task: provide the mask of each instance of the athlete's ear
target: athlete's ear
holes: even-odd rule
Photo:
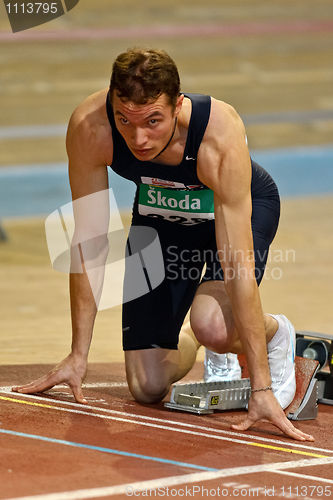
[[[184,94],[180,94],[177,98],[174,114],[174,116],[178,116],[181,110],[184,98]]]

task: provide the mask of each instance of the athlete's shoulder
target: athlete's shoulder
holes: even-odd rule
[[[209,119],[203,141],[203,149],[205,149],[205,145],[214,150],[221,153],[237,145],[238,141],[244,141],[246,136],[244,124],[234,107],[223,101],[211,97],[211,110]]]
[[[233,106],[221,100],[218,100],[212,97],[211,100],[211,110],[210,119],[208,125],[208,131],[212,134],[218,134],[221,130],[228,135],[235,132],[244,131],[244,125],[240,116],[236,110]]]
[[[68,147],[79,143],[81,148],[86,149],[100,150],[108,147],[112,142],[112,131],[108,119],[106,109],[106,103],[107,89],[102,89],[83,100],[74,110],[69,121],[66,142]]]
[[[223,101],[211,97],[211,111],[207,127],[199,150],[198,159],[198,171],[207,170],[207,165],[217,167],[227,155],[229,155],[246,145],[246,135],[243,123],[237,111],[229,104]]]

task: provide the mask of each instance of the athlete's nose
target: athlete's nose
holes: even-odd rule
[[[146,132],[144,128],[137,127],[134,131],[133,136],[133,142],[135,147],[139,149],[145,146],[148,140]]]

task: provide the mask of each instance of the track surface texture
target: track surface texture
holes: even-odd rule
[[[25,396],[10,392],[10,384],[33,378],[50,367],[34,365],[29,367],[7,366],[0,369],[1,388],[0,393],[1,490],[0,498],[15,498],[35,496],[39,498],[126,498],[132,492],[144,496],[146,491],[160,488],[171,496],[181,497],[185,487],[202,499],[207,489],[211,497],[218,488],[228,491],[228,496],[255,496],[263,498],[273,491],[275,497],[304,498],[321,498],[324,492],[333,494],[332,468],[333,464],[333,447],[329,430],[333,424],[332,407],[320,405],[317,420],[296,423],[303,431],[314,434],[315,442],[304,444],[286,439],[270,425],[263,423],[245,433],[231,431],[230,426],[244,416],[242,411],[217,412],[208,416],[199,416],[170,411],[160,405],[140,405],[134,402],[126,386],[122,364],[92,364],[85,385],[86,405],[76,404],[67,387],[57,387],[44,394]],[[201,377],[202,365],[198,363],[185,380],[197,380]],[[44,496],[55,492],[55,497]]]

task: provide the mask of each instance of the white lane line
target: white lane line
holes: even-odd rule
[[[209,434],[206,432],[199,432],[197,431],[179,428],[163,425],[145,422],[141,422],[137,420],[133,419],[117,417],[109,415],[105,415],[78,410],[70,409],[42,403],[27,402],[23,400],[16,400],[12,398],[6,398],[15,403],[19,402],[20,403],[44,408],[53,410],[99,418],[107,420],[111,420],[136,425],[175,432],[192,435],[217,440],[226,441],[234,443],[267,449],[272,449],[276,451],[306,455],[316,457],[324,457],[318,453],[314,453],[311,451],[295,450],[290,448],[286,448],[286,443],[284,443],[284,447],[280,447],[269,444],[264,444],[253,442],[255,441],[249,441],[248,435],[245,440],[234,437],[228,437],[215,434]],[[4,397],[0,397],[2,399],[7,399]]]
[[[98,388],[111,388],[124,387],[128,387],[128,386],[127,382],[101,382],[97,383],[84,383],[82,386],[83,389]],[[69,386],[65,384],[60,384],[62,385],[57,385],[56,388],[68,388]]]
[[[271,471],[278,474],[291,476],[309,480],[314,481],[322,482],[330,484],[333,484],[333,480],[321,477],[303,474],[291,472],[283,471],[279,471],[275,470],[277,471]]]
[[[321,448],[309,445],[306,445],[291,441],[284,441],[276,439],[246,434],[204,426],[177,421],[168,419],[164,419],[143,415],[104,408],[67,401],[61,401],[48,398],[41,396],[18,393],[14,393],[9,389],[3,392],[0,387],[0,392],[9,394],[13,397],[17,396],[24,397],[28,399],[45,401],[49,403],[54,403],[81,408],[86,410],[88,409],[113,415],[117,415],[131,418],[151,421],[165,424],[176,425],[182,427],[208,432],[230,436],[234,436],[237,438],[244,438],[247,440],[252,439],[258,441],[269,443],[272,445],[281,445],[296,448],[304,449],[310,451],[333,454],[333,450],[331,449]],[[101,418],[104,416],[93,413],[83,412],[85,414],[92,416],[100,416]]]
[[[265,472],[273,472],[286,469],[322,465],[329,463],[333,463],[333,457],[328,459],[313,459],[285,462],[281,462],[241,467],[229,468],[214,472],[202,472],[187,474],[179,476],[174,476],[139,482],[125,484],[107,487],[78,490],[39,495],[28,496],[12,498],[11,500],[73,500],[103,497],[124,494],[131,496],[138,496],[138,493],[147,490],[155,490],[168,487],[214,480],[221,478]]]
[[[124,387],[128,387],[128,386],[127,382],[97,382],[93,383],[83,383],[82,386],[83,389],[88,388],[107,388]],[[12,386],[0,386],[0,392],[11,392]],[[69,388],[68,384],[60,384],[55,386],[55,388]],[[187,381],[188,384],[196,383],[199,381],[195,380],[196,381],[189,380],[191,381]]]
[[[185,429],[181,429],[165,425],[161,425],[153,423],[147,422],[142,422],[134,419],[128,418],[124,418],[108,415],[104,415],[96,413],[92,413],[85,411],[78,410],[60,407],[52,405],[47,405],[41,404],[40,406],[57,411],[62,411],[68,413],[72,413],[85,416],[98,418],[136,425],[175,432],[208,438],[213,439],[224,441],[229,441],[234,443],[238,443],[244,445],[250,445],[254,446],[258,443],[256,443],[249,441],[237,439],[234,437],[230,437],[220,436],[203,432],[194,431]],[[37,407],[38,403],[34,403]],[[30,404],[35,405],[32,403],[25,403]],[[50,403],[50,400],[47,401]]]
[[[124,387],[128,387],[128,384],[125,382],[98,382],[94,383],[84,383],[81,388],[107,388]],[[4,386],[0,387],[0,392],[12,392],[11,390],[12,386]],[[55,386],[55,388],[62,388],[60,389],[67,388],[68,390],[69,386],[66,384],[60,384]]]

